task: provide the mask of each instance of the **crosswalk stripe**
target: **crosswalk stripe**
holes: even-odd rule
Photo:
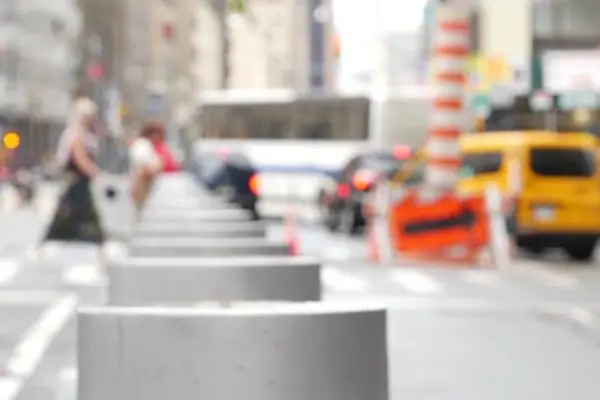
[[[426,274],[419,271],[409,270],[397,270],[392,272],[391,277],[392,281],[402,286],[407,290],[414,293],[425,295],[440,294],[444,292],[444,285],[439,281]]]
[[[578,286],[580,282],[579,278],[575,276],[553,270],[550,268],[540,265],[540,263],[519,261],[514,267],[506,270],[507,273],[513,276],[520,276],[537,282],[549,287],[555,288],[570,289]]]
[[[66,284],[74,286],[96,286],[102,283],[103,277],[98,266],[90,264],[79,264],[67,268],[62,275],[61,279]]]
[[[0,285],[6,285],[10,283],[13,279],[17,273],[20,267],[19,261],[11,259],[6,259],[4,260],[0,260]]]
[[[459,275],[461,279],[470,284],[475,286],[479,286],[498,287],[503,286],[505,283],[498,273],[496,271],[484,270],[468,270],[466,271],[460,271]]]
[[[55,291],[27,290],[4,290],[0,290],[0,305],[45,305],[54,301],[59,298],[62,293]]]
[[[321,279],[322,285],[329,289],[334,290],[356,292],[365,292],[369,290],[369,285],[365,280],[361,279],[332,266],[323,266],[321,273]]]

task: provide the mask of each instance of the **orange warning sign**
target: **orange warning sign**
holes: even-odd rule
[[[419,200],[416,192],[407,195],[403,200],[391,208],[389,221],[393,244],[397,252],[416,252],[439,251],[452,246],[463,245],[471,249],[480,248],[487,245],[489,241],[489,222],[483,197],[461,198],[451,195],[447,195],[430,204],[425,204]]]

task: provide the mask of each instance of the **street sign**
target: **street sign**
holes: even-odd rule
[[[594,109],[598,107],[599,101],[598,94],[592,91],[575,91],[571,92],[568,92],[560,95],[558,101],[558,105],[560,109],[564,111],[568,111],[578,109]]]
[[[167,109],[166,99],[164,95],[156,93],[152,93],[148,95],[147,112],[151,117],[165,117]]]

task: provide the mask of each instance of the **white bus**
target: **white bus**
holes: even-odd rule
[[[270,160],[270,155],[277,149],[276,154],[287,164],[298,164],[307,152],[312,152],[314,161],[318,153],[325,164],[333,164],[339,167],[342,160],[365,146],[384,148],[398,143],[417,147],[422,143],[427,133],[429,101],[430,94],[426,88],[406,88],[400,91],[375,96],[360,94],[299,94],[293,91],[283,90],[255,91],[226,91],[206,92],[200,99],[198,118],[200,141],[204,146],[221,145],[244,147],[259,164],[273,164],[276,160]],[[258,157],[253,156],[258,151]]]

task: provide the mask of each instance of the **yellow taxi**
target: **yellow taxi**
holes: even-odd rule
[[[592,259],[600,233],[600,171],[598,160],[598,140],[591,135],[580,133],[557,133],[545,131],[529,131],[525,132],[503,132],[466,135],[460,139],[463,153],[463,166],[458,188],[461,193],[481,193],[491,184],[497,185],[504,194],[514,199],[514,207],[507,217],[511,221],[509,225],[519,247],[535,254],[540,254],[550,248],[562,248],[573,259],[582,261]],[[424,153],[417,154],[396,177],[396,181],[408,186],[421,184],[424,173]]]

